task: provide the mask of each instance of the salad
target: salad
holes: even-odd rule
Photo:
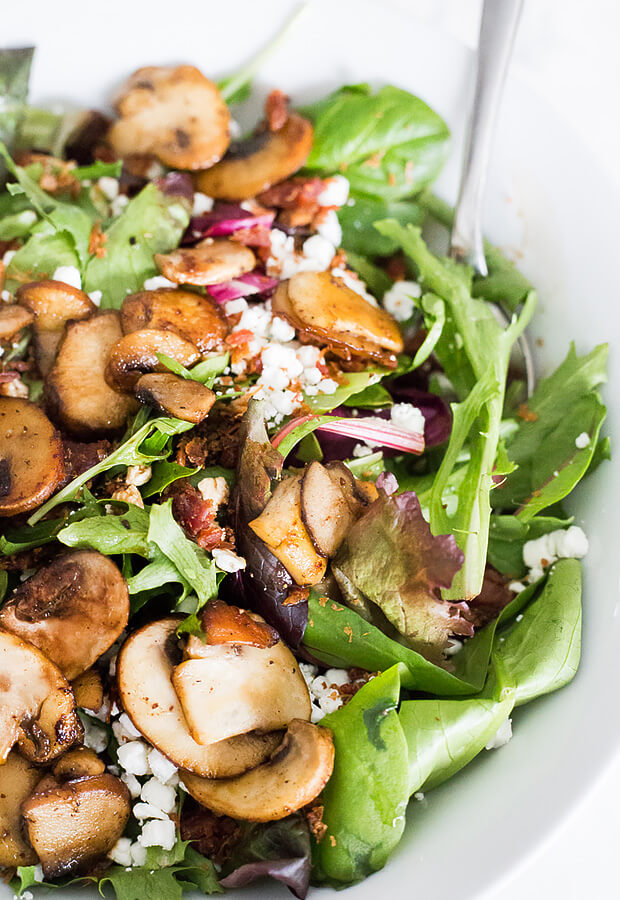
[[[487,277],[437,253],[439,229],[450,227],[452,210],[431,191],[449,151],[449,127],[424,101],[396,86],[347,85],[301,109],[278,88],[267,95],[262,119],[245,135],[233,116],[249,94],[254,66],[216,83],[192,65],[142,67],[130,76],[114,101],[114,112],[54,112],[27,105],[31,50],[0,51],[0,149],[5,181],[0,201],[0,862],[15,894],[30,900],[37,885],[95,889],[123,900],[148,896],[176,900],[185,892],[220,893],[271,877],[303,899],[312,884],[345,888],[383,867],[402,837],[408,813],[422,821],[425,795],[474,759],[510,741],[518,707],[571,682],[580,656],[581,566],[589,541],[563,505],[575,487],[609,457],[600,389],[605,380],[607,345],[579,354],[574,345],[529,396],[511,351],[535,313],[536,292],[511,261],[487,243]],[[513,313],[505,328],[492,311],[499,303]]]

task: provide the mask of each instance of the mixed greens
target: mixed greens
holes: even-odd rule
[[[606,345],[580,356],[573,344],[557,370],[541,379],[530,398],[513,360],[513,347],[535,313],[536,292],[510,261],[487,243],[488,277],[436,254],[424,238],[428,224],[450,227],[451,209],[429,191],[449,151],[449,127],[424,101],[395,86],[348,85],[296,112],[279,90],[268,95],[264,120],[251,135],[231,144],[231,105],[246,99],[255,65],[215,85],[192,66],[140,68],[126,83],[112,118],[93,112],[65,117],[26,105],[31,50],[0,52],[0,148],[7,183],[0,197],[0,531],[0,862],[19,897],[39,885],[96,885],[123,900],[148,896],[174,900],[187,891],[219,893],[271,876],[304,898],[311,883],[346,887],[382,868],[402,836],[409,801],[450,778],[479,754],[509,740],[514,709],[569,683],[580,664],[581,562],[588,540],[563,506],[570,493],[609,456],[600,390],[605,381]],[[506,328],[492,312],[498,301],[514,313]]]

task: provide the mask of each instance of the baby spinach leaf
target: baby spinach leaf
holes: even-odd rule
[[[57,534],[67,522],[63,517],[56,519],[51,519],[38,523],[35,527],[24,526],[14,529],[0,536],[0,554],[7,556],[41,546],[55,540]]]
[[[161,460],[153,463],[151,477],[142,490],[142,495],[144,499],[160,493],[171,484],[177,480],[191,476],[201,471],[199,468],[188,468],[177,463],[166,460]]]
[[[442,118],[421,100],[408,92],[392,86],[385,86],[374,95],[366,88],[357,86],[342,88],[306,111],[314,120],[313,146],[305,167],[308,171],[326,175],[343,171],[356,194],[391,201],[396,201],[414,194],[436,177],[447,155],[449,131]]]
[[[504,574],[516,579],[522,577],[526,571],[526,567],[523,561],[523,547],[526,541],[534,539],[556,530],[568,527],[573,521],[572,517],[564,519],[553,517],[536,516],[527,522],[513,515],[502,515],[492,514],[490,521],[488,555],[488,561],[495,568]]]
[[[103,294],[101,308],[119,308],[128,293],[141,290],[146,279],[159,273],[152,257],[157,253],[166,253],[177,247],[181,237],[189,222],[190,204],[185,195],[166,193],[154,183],[150,183],[130,201],[124,210],[106,230],[105,254],[100,257],[92,256],[87,264],[84,276],[84,291],[101,290]]]
[[[380,233],[373,225],[376,221],[388,218],[394,219],[404,225],[408,224],[421,225],[426,213],[413,201],[402,201],[389,203],[384,201],[365,197],[352,197],[350,201],[338,211],[338,217],[342,230],[342,245],[347,254],[351,251],[365,257],[389,256],[399,249],[398,243],[388,236]]]
[[[346,400],[343,405],[356,408],[375,409],[380,409],[392,406],[394,401],[386,388],[382,384],[378,383],[369,385],[369,386]]]
[[[333,394],[319,394],[315,396],[304,396],[304,403],[314,412],[318,413],[329,412],[342,404],[354,395],[364,390],[369,386],[378,382],[383,375],[393,374],[390,370],[386,370],[377,367],[361,372],[351,372],[345,374],[346,381],[338,387]]]
[[[392,286],[393,282],[384,269],[372,263],[365,257],[348,249],[346,256],[347,256],[347,266],[354,271],[366,285],[371,294],[380,300],[388,289]]]
[[[345,707],[323,718],[322,725],[332,730],[335,747],[334,771],[322,795],[324,810],[323,819],[328,830],[314,852],[322,880],[343,884],[357,881],[382,867],[402,835],[409,792],[408,748],[396,710],[399,699],[400,686],[399,669],[395,666],[366,684]]]
[[[563,559],[554,564],[540,593],[525,609],[519,621],[515,621],[496,635],[493,651],[493,656],[498,676],[498,691],[514,689],[515,706],[522,705],[540,696],[558,689],[572,680],[579,664],[581,643],[581,563],[574,559]]]

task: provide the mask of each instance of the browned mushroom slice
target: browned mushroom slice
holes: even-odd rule
[[[20,735],[22,723],[36,723],[44,712],[44,724],[37,726],[43,731],[48,722],[48,715],[54,708],[65,707],[60,718],[74,707],[70,686],[58,668],[35,646],[0,628],[0,766],[6,759],[8,754]]]
[[[61,438],[43,412],[36,406],[25,399],[0,397],[0,517],[13,515],[31,510],[46,500],[56,489],[64,477],[63,451]]]
[[[83,739],[83,727],[78,715],[73,694],[69,685],[53,692],[45,698],[37,715],[29,719],[23,719],[20,725],[18,736],[18,746],[20,753],[32,762],[44,764],[57,758]]]
[[[100,774],[60,784],[49,781],[24,802],[21,808],[29,839],[40,861],[45,876],[49,878],[78,874],[89,870],[96,861],[110,851],[122,834],[130,813],[129,792],[121,780],[110,774]]]
[[[18,333],[20,330],[29,325],[34,321],[34,316],[32,312],[16,304],[4,304],[0,310],[0,340],[8,340]]]
[[[308,689],[294,656],[280,639],[266,647],[256,646],[246,642],[240,644],[233,638],[230,642],[203,644],[196,639],[189,641],[186,650],[187,659],[174,668],[172,680],[192,736],[201,744],[211,744],[238,735],[257,730],[267,732],[282,728],[294,719],[310,719],[311,705]],[[264,625],[260,617],[251,618],[247,615],[247,637],[256,635],[257,626]],[[222,618],[224,603],[217,610],[218,618]]]
[[[32,848],[24,838],[22,830],[21,804],[30,796],[41,778],[41,771],[14,751],[8,757],[4,765],[0,765],[0,867],[13,867],[34,865],[39,861]]]
[[[67,752],[56,761],[52,769],[53,774],[57,780],[61,781],[90,776],[103,774],[105,771],[105,764],[92,750],[85,747],[78,747]]]
[[[212,645],[226,644],[247,645],[266,649],[275,645],[279,639],[279,634],[258,615],[228,604],[218,599],[209,602],[198,615],[204,636],[188,635],[185,652],[189,658],[198,658],[209,652],[206,648]]]
[[[214,167],[196,176],[197,189],[213,197],[234,201],[243,200],[255,196],[274,184],[287,178],[303,166],[311,151],[313,132],[311,122],[292,112],[288,117],[283,127],[275,132],[261,132],[231,148],[225,158]]]
[[[182,776],[189,793],[201,804],[219,815],[227,815],[240,820],[263,822],[281,819],[298,810],[315,799],[327,783],[333,770],[334,747],[331,733],[328,729],[295,719],[289,726],[283,741],[270,760],[238,777],[226,779],[208,779],[184,772]]]
[[[228,325],[214,302],[196,293],[173,288],[165,288],[160,290],[139,292],[128,296],[123,303],[121,311],[121,324],[125,334],[148,328],[174,331],[195,344],[202,353],[220,349],[228,331]]]
[[[178,376],[171,373],[150,373],[140,377],[136,385],[136,398],[142,403],[152,407],[159,412],[163,413],[197,424],[205,419],[214,403],[216,398],[214,392],[201,383]]]
[[[143,372],[153,371],[166,369],[159,363],[158,354],[162,354],[175,360],[186,367],[194,365],[200,358],[200,353],[195,345],[174,332],[155,329],[143,329],[124,336],[115,344],[110,353],[105,372],[105,378],[112,387],[118,390],[132,391]]]
[[[305,470],[301,485],[301,513],[304,524],[317,552],[328,558],[333,557],[356,518],[355,511],[350,507],[342,487],[336,477],[332,478],[329,471],[319,462],[313,461]]]
[[[325,574],[327,564],[325,558],[317,553],[302,519],[301,502],[301,475],[285,478],[278,486],[261,514],[249,523],[250,527],[280,561],[299,585],[312,585],[318,583]]]
[[[66,678],[72,679],[84,672],[112,645],[126,626],[129,612],[129,601],[126,583],[116,565],[99,551],[79,550],[58,557],[18,587],[0,611],[0,626],[35,645],[62,671]]]
[[[191,247],[179,248],[168,254],[155,254],[154,260],[160,271],[165,277],[176,283],[206,286],[234,279],[254,269],[256,260],[252,251],[244,245],[226,238],[214,238],[208,237]]]
[[[154,154],[166,165],[173,168],[190,170],[205,169],[217,162],[227,149],[230,139],[229,131],[230,115],[216,85],[193,66],[183,65],[176,67],[145,67],[138,70],[130,77],[117,100],[116,107],[121,117],[109,130],[108,139],[120,157],[138,154]]]
[[[47,376],[53,364],[58,346],[61,340],[65,324],[70,320],[78,320],[86,318],[95,312],[97,308],[86,293],[63,282],[51,280],[45,280],[21,285],[16,292],[16,299],[19,304],[33,312],[35,319],[35,355],[38,367],[43,377]]]
[[[71,682],[71,685],[75,699],[76,706],[94,713],[99,713],[103,708],[105,701],[105,696],[103,684],[100,672],[95,668],[91,668],[84,672]]]
[[[182,707],[171,681],[174,666],[182,660],[175,634],[181,617],[170,617],[149,624],[132,634],[123,645],[117,659],[117,680],[121,703],[135,726],[146,739],[178,766],[206,777],[232,777],[258,765],[267,759],[281,740],[281,731],[262,734],[252,733],[241,735],[209,745],[203,745],[196,742],[189,731]]]
[[[111,350],[122,337],[119,313],[111,310],[82,321],[68,323],[64,337],[58,349],[55,363],[46,382],[45,396],[51,414],[66,430],[79,437],[90,438],[106,435],[124,428],[128,416],[136,410],[137,404],[133,398],[113,389],[106,381],[104,373]]]

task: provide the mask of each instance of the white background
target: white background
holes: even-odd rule
[[[617,95],[620,84],[620,4],[614,0],[526,0],[515,51],[514,65],[520,76],[553,104],[572,125],[617,183],[620,184],[620,103]],[[618,896],[618,860],[620,829],[620,755],[594,788],[531,859],[526,859],[503,884],[487,893],[479,900],[582,900]],[[481,0],[392,0],[392,4],[474,46],[476,42]],[[537,816],[537,799],[534,794],[531,798],[532,818]],[[617,715],[619,710],[601,710],[601,715]],[[479,860],[471,862],[483,864],[485,850],[481,846]],[[458,878],[457,872],[446,878],[446,897],[450,878]],[[505,814],[508,819],[512,811],[507,807]]]

